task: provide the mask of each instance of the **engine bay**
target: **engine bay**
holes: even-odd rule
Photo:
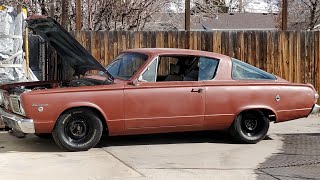
[[[96,79],[88,78],[77,78],[69,81],[47,81],[40,82],[28,83],[28,85],[20,85],[22,86],[17,85],[12,87],[9,87],[7,90],[9,94],[14,95],[19,95],[25,92],[40,90],[49,89],[61,88],[74,87],[91,86],[102,85],[106,85],[111,83],[108,81],[104,81]]]

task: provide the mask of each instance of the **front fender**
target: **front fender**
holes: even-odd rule
[[[100,112],[107,124],[107,116],[101,108],[97,105],[93,103],[89,102],[73,102],[66,104],[63,109],[65,110],[61,110],[59,114],[55,119],[58,119],[60,115],[67,111],[68,110],[73,108],[84,107],[89,107],[95,109]]]
[[[124,118],[123,107],[123,90],[97,90],[95,91],[91,91],[55,93],[49,93],[45,94],[39,93],[25,93],[21,95],[21,102],[26,114],[26,117],[34,119],[36,129],[36,133],[51,133],[54,126],[57,120],[62,113],[69,109],[77,107],[89,107],[99,111],[108,124],[107,120],[116,120]],[[124,126],[122,120],[118,129],[123,130]],[[40,107],[41,111],[38,111]]]

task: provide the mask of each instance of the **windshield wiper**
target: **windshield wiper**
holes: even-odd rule
[[[111,81],[111,83],[114,83],[114,79],[115,79],[110,72],[106,69],[104,71],[107,75],[108,76],[107,80]]]
[[[105,67],[104,70],[99,72],[98,74],[100,75],[107,76],[106,80],[104,82],[110,81],[108,82],[114,83],[114,80],[115,78]]]

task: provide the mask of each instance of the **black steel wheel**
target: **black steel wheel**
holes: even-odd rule
[[[88,109],[84,108],[80,108],[76,109],[73,109],[67,112],[60,116],[56,124],[52,135],[56,143],[62,148],[68,151],[85,151],[89,149],[94,147],[99,141],[102,135],[103,129],[103,125],[101,121],[98,116]]]
[[[263,113],[257,110],[249,110],[244,112],[243,112],[239,115],[237,117],[232,125],[230,129],[231,136],[232,136],[235,141],[242,143],[249,143],[253,144],[258,142],[265,138],[267,134],[269,127],[270,122],[269,119],[264,116]]]

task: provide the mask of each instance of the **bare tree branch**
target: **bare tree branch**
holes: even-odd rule
[[[142,30],[152,14],[161,11],[163,7],[175,0],[127,0],[123,1],[115,0],[82,0],[82,29],[87,30],[119,30],[117,29],[126,30]],[[24,4],[28,9],[30,14],[39,14],[46,15],[53,14],[55,19],[59,22],[61,22],[62,5],[61,0],[55,0],[55,8],[50,8],[53,0],[24,0],[18,4]],[[67,6],[67,18],[68,16],[67,26],[68,30],[75,30],[75,0],[69,0]],[[19,2],[15,0],[2,0],[3,4],[14,6]],[[50,12],[53,10],[55,12]]]

